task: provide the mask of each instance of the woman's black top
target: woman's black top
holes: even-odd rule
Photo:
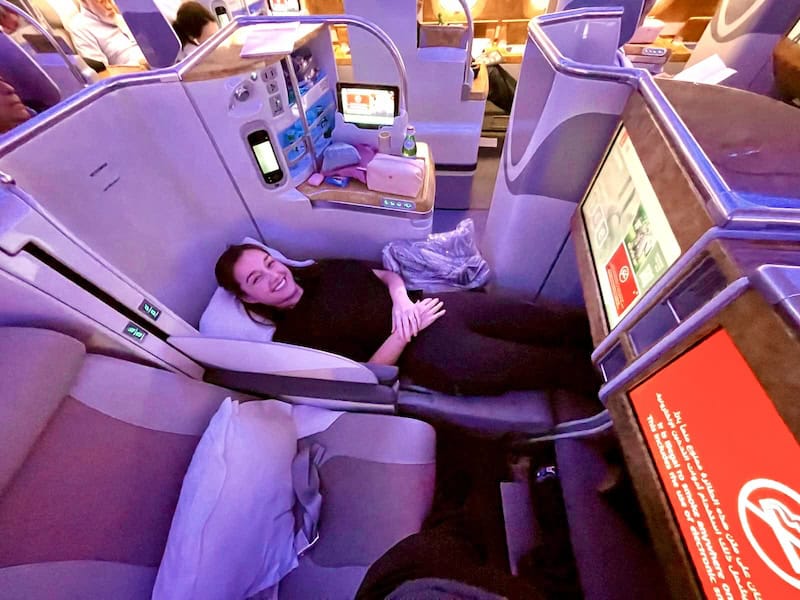
[[[367,362],[391,334],[392,302],[386,286],[365,263],[353,260],[325,260],[318,262],[316,273],[305,279],[299,270],[300,284],[304,291],[298,304],[292,309],[278,313],[274,341],[301,345],[342,355],[360,362]]]
[[[585,314],[542,306],[478,292],[450,292],[436,295],[443,301],[446,314],[417,335],[405,348],[398,362],[402,374],[416,384],[452,394],[476,395],[501,393],[513,389],[568,389],[595,394],[599,382],[590,361],[591,343]],[[359,362],[367,362],[391,334],[392,302],[387,287],[365,263],[352,260],[319,261],[316,273],[300,274],[299,282],[304,292],[295,308],[277,313],[274,341],[300,345],[339,354]]]

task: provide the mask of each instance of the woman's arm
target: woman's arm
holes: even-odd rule
[[[399,275],[391,271],[374,269],[373,273],[386,285],[393,303],[392,320],[392,332],[399,332],[406,343],[419,332],[419,318],[414,304],[409,297],[404,282]]]
[[[394,365],[397,361],[408,343],[403,338],[399,331],[394,331],[378,349],[369,360],[368,362],[383,365]]]
[[[384,365],[395,365],[407,344],[399,331],[394,331],[372,356],[368,362]],[[443,307],[443,303],[437,298],[427,298],[415,304],[415,308],[419,317],[419,330],[422,331],[446,313]]]

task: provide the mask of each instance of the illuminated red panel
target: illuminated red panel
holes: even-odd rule
[[[709,598],[787,599],[800,597],[800,447],[726,331],[718,331],[630,392],[631,401],[705,593]]]

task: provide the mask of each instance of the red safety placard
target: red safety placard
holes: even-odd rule
[[[617,316],[621,315],[637,298],[639,294],[639,290],[629,258],[626,250],[624,244],[621,244],[607,265],[606,270],[611,287]]]
[[[705,593],[710,598],[786,600],[800,598],[800,447],[727,332],[717,331],[629,393],[633,407]]]

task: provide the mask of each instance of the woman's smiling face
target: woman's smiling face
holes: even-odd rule
[[[258,303],[281,309],[292,308],[299,300],[302,290],[297,284],[290,270],[282,263],[276,260],[266,252],[258,249],[245,249],[234,265],[233,274],[242,292],[241,299],[248,303]]]

